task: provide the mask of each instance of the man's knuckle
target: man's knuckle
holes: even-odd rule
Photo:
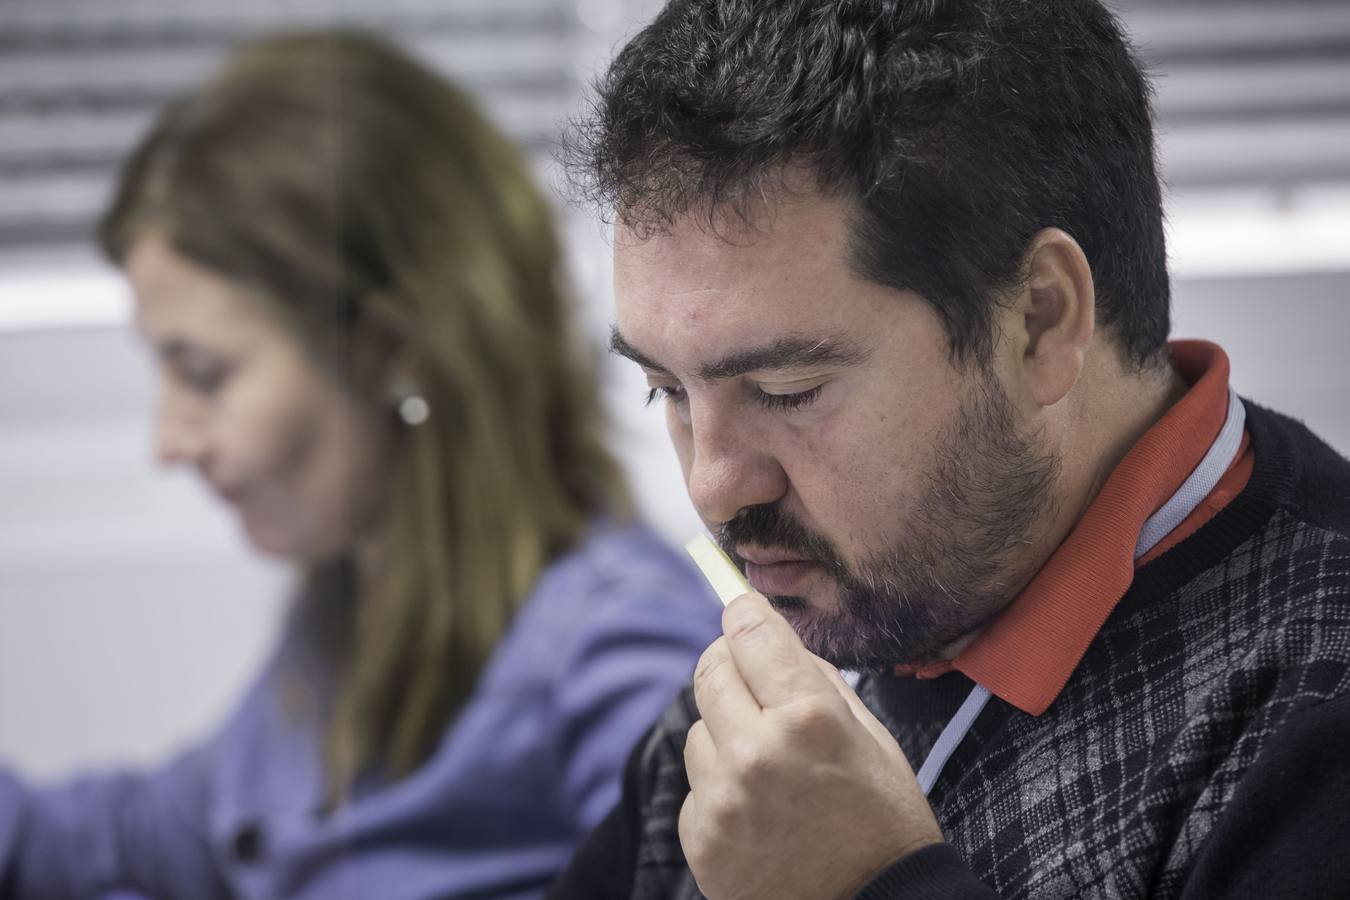
[[[706,724],[701,720],[697,720],[690,728],[686,734],[684,745],[684,755],[686,760],[696,748],[702,740],[701,730],[706,730]]]
[[[706,806],[704,828],[711,828],[711,833],[715,835],[726,835],[734,832],[741,815],[741,806],[734,798],[727,794],[722,794],[709,800]]]
[[[837,703],[831,703],[825,698],[812,697],[804,699],[781,710],[784,726],[790,733],[808,739],[818,739],[835,733],[840,725],[840,711]]]
[[[726,609],[723,618],[724,632],[727,638],[739,642],[759,640],[767,632],[768,620],[759,608],[754,605],[746,603],[734,603]]]
[[[718,638],[702,654],[696,664],[694,675],[695,684],[702,684],[715,677],[719,671],[729,660],[729,654],[725,645],[725,638]]]
[[[757,784],[770,777],[776,765],[772,750],[767,741],[738,741],[731,744],[727,751],[728,764],[738,781],[747,784]]]
[[[711,680],[715,678],[717,671],[723,663],[721,659],[711,658],[705,654],[697,663],[694,674],[694,682],[696,686],[705,688],[710,685]]]
[[[703,838],[704,830],[691,795],[686,799],[679,812],[677,826],[677,831],[682,848],[686,856],[691,862],[695,862],[701,858],[704,845]]]

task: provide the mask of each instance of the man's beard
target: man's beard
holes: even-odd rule
[[[750,506],[718,529],[718,542],[744,572],[746,561],[734,552],[738,544],[787,550],[821,566],[838,586],[839,606],[833,611],[812,610],[800,596],[769,596],[770,601],[788,617],[809,650],[843,669],[863,669],[939,660],[944,648],[982,628],[1009,604],[1037,568],[1031,552],[1033,527],[1054,512],[1053,488],[1059,476],[1060,460],[1017,431],[1012,404],[992,375],[985,375],[971,389],[937,439],[934,463],[924,477],[917,503],[902,524],[901,536],[885,551],[869,555],[850,568],[830,542],[804,528],[775,505]]]

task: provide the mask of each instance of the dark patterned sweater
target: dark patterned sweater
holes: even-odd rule
[[[1350,464],[1291,419],[1246,403],[1256,463],[1247,488],[1199,531],[1142,568],[1054,703],[1038,717],[992,697],[928,796],[947,841],[901,859],[860,892],[858,900],[897,898],[1350,898]],[[702,898],[684,861],[677,835],[677,815],[688,789],[682,757],[685,734],[698,714],[687,689],[629,759],[623,801],[583,846],[551,895],[554,900],[695,900]],[[865,675],[857,689],[867,706],[888,726],[916,770],[972,683],[954,672],[932,681]]]

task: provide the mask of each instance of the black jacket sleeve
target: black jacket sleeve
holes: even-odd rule
[[[1217,824],[1201,846],[1182,893],[1184,900],[1295,900],[1350,896],[1350,865],[1345,864],[1350,848],[1350,696],[1342,696],[1295,714],[1247,770]]]
[[[946,843],[930,845],[898,860],[885,870],[855,896],[855,900],[983,900],[998,900],[997,894],[978,879],[957,852]]]

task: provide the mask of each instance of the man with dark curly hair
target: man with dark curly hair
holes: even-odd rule
[[[1333,864],[1350,828],[1350,465],[1299,424],[1235,396],[1224,351],[1209,342],[1169,342],[1169,287],[1147,83],[1112,15],[1094,0],[674,0],[618,54],[570,145],[570,169],[585,194],[615,216],[616,352],[640,364],[661,401],[694,506],[756,590],[733,601],[689,688],[635,750],[622,799],[555,888],[555,898],[653,898],[1314,897],[1350,896],[1350,871]]]

